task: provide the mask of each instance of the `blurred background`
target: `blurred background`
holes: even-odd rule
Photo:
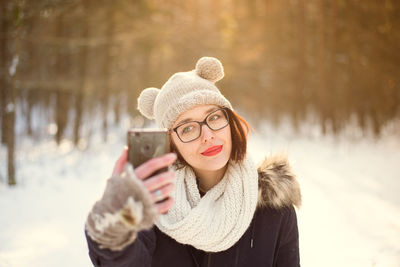
[[[117,149],[107,161],[110,168],[124,142],[124,131],[143,120],[137,110],[137,95],[146,87],[161,87],[174,72],[194,69],[195,62],[202,56],[214,56],[221,60],[225,69],[225,77],[217,85],[239,113],[249,120],[259,134],[258,145],[267,140],[266,151],[281,145],[300,163],[305,151],[318,151],[325,145],[333,149],[343,143],[359,143],[364,154],[386,152],[380,156],[390,160],[379,164],[379,169],[390,169],[391,177],[384,187],[393,190],[389,195],[390,202],[395,204],[395,212],[399,212],[400,199],[395,197],[399,182],[392,183],[398,176],[393,157],[398,158],[399,142],[391,142],[400,138],[400,2],[395,0],[340,0],[334,1],[312,0],[204,0],[200,1],[124,0],[3,0],[0,4],[0,88],[1,158],[0,183],[3,187],[3,194],[13,194],[5,188],[28,180],[27,176],[40,161],[40,155],[49,158],[50,151],[61,158],[65,156],[66,150],[72,153],[96,153],[91,150],[94,146],[105,148],[119,140]],[[347,147],[337,155],[331,149],[326,161],[336,160],[336,156],[349,155],[357,149]],[[311,148],[316,137],[337,140]],[[355,164],[362,169],[371,162],[369,158]],[[400,249],[397,245],[390,255],[399,260]],[[343,173],[354,163],[354,159],[348,157]],[[43,161],[41,170],[45,171],[53,162]],[[305,145],[292,148],[288,144],[297,142]],[[116,128],[122,129],[117,138],[112,134]],[[63,169],[57,174],[65,177],[68,170]],[[34,149],[40,148],[48,153],[41,154]],[[24,165],[31,164],[32,168],[24,169]],[[382,189],[379,198],[387,194]],[[301,143],[300,136],[309,143]],[[384,143],[384,148],[373,146]],[[376,174],[373,178],[381,177],[376,169]],[[51,141],[52,147],[43,144]],[[400,226],[396,223],[397,235]]]
[[[246,113],[253,124],[265,119],[278,124],[282,118],[287,118],[294,127],[311,120],[325,133],[339,134],[348,124],[372,134],[378,138],[385,129],[399,123],[400,111],[400,53],[400,3],[394,0],[286,1],[268,0],[176,1],[139,0],[135,1],[48,0],[26,1],[1,1],[1,40],[0,45],[1,61],[1,141],[10,147],[19,140],[16,134],[30,136],[38,141],[51,134],[58,143],[64,138],[87,144],[91,132],[89,128],[82,129],[82,125],[101,112],[102,130],[105,142],[109,125],[118,123],[122,113],[134,118],[137,114],[136,99],[142,89],[152,86],[160,88],[173,72],[192,70],[197,59],[204,55],[215,56],[223,62],[227,76],[217,85],[236,108]]]

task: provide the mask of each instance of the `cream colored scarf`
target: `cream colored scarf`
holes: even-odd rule
[[[241,164],[229,163],[227,170],[222,180],[210,190],[201,198],[197,185],[195,175],[191,167],[187,166],[181,169],[176,170],[176,177],[175,190],[172,195],[175,202],[167,214],[161,215],[155,223],[159,229],[180,243],[191,245],[198,249],[210,252],[216,252],[226,250],[235,244],[245,232],[249,226],[253,217],[257,205],[258,187],[258,175],[257,170],[251,159],[247,158]]]

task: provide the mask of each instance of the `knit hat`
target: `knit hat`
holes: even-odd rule
[[[211,57],[201,57],[198,61],[194,70],[186,72],[179,72],[172,75],[166,83],[162,86],[161,90],[153,87],[144,89],[141,93],[138,99],[138,108],[142,115],[149,119],[155,119],[158,126],[162,128],[170,128],[179,116],[182,113],[198,105],[212,104],[232,109],[230,102],[224,97],[215,85],[215,83],[224,77],[224,72],[222,64],[218,59]]]

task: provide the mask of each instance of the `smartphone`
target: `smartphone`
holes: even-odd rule
[[[133,166],[135,168],[152,158],[161,156],[170,152],[170,146],[168,133],[168,129],[152,129],[138,128],[134,128],[129,130],[127,134],[128,156],[128,160]],[[168,170],[168,167],[159,170],[150,175],[151,176]]]

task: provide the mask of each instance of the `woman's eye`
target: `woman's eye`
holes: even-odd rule
[[[212,121],[216,120],[220,118],[220,116],[216,114],[217,115],[212,115],[209,120]]]
[[[183,128],[181,132],[182,134],[186,134],[192,131],[194,127],[192,126],[187,126]]]

